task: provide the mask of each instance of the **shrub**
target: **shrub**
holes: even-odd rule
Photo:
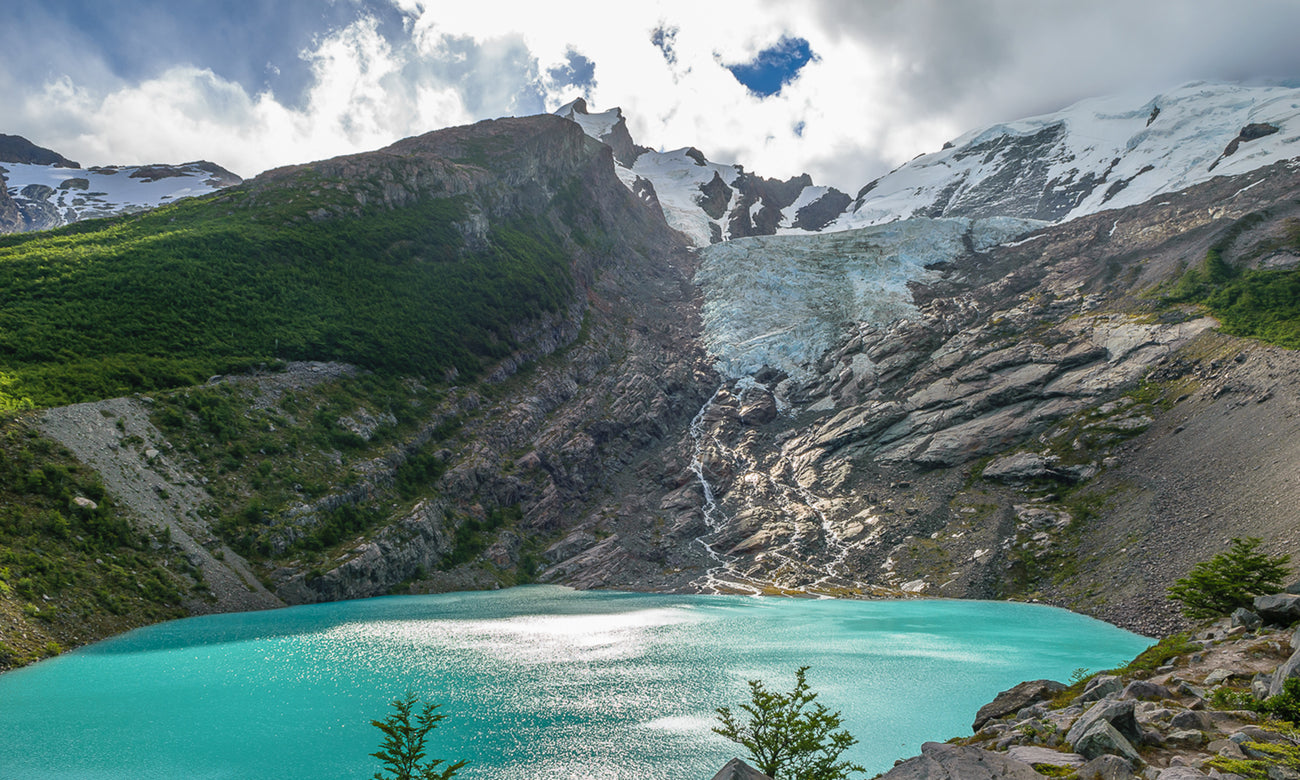
[[[858,741],[846,730],[840,729],[842,718],[839,712],[831,712],[823,705],[816,703],[817,693],[809,691],[806,679],[807,666],[797,669],[795,688],[788,694],[769,691],[760,680],[750,680],[751,703],[740,705],[745,716],[738,716],[728,707],[719,707],[717,713],[721,726],[713,728],[714,732],[745,747],[759,770],[776,780],[840,780],[849,778],[851,772],[865,772],[864,767],[839,759],[840,755]]]
[[[1293,677],[1284,681],[1282,692],[1269,697],[1258,703],[1256,709],[1260,712],[1291,723],[1300,724],[1300,678]]]
[[[1286,566],[1291,558],[1287,555],[1271,557],[1257,550],[1262,541],[1258,538],[1233,538],[1230,549],[1194,566],[1188,576],[1178,580],[1168,590],[1169,596],[1182,603],[1183,614],[1192,619],[1212,618],[1229,614],[1238,607],[1250,607],[1255,596],[1279,591],[1288,572]]]
[[[383,732],[384,736],[379,750],[370,754],[381,761],[384,767],[383,773],[377,772],[373,780],[449,780],[468,762],[462,761],[451,764],[439,771],[437,767],[445,762],[441,759],[425,760],[427,736],[446,715],[435,712],[439,705],[425,702],[412,723],[412,712],[417,701],[415,695],[408,692],[404,697],[393,700],[390,705],[395,711],[382,721],[372,720],[372,724]]]

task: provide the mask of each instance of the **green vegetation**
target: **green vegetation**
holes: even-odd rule
[[[1292,723],[1300,723],[1300,678],[1291,677],[1284,681],[1282,692],[1258,702],[1256,707],[1251,708],[1280,720]]]
[[[467,761],[452,763],[439,770],[439,766],[447,762],[442,759],[426,759],[426,746],[428,734],[445,718],[445,714],[434,712],[440,705],[425,702],[412,723],[412,713],[417,700],[414,694],[408,692],[404,697],[393,700],[389,705],[395,710],[382,721],[372,720],[371,724],[383,732],[383,738],[379,750],[371,754],[383,763],[383,771],[374,773],[374,780],[448,780],[466,765]]]
[[[739,706],[744,714],[739,716],[728,707],[719,707],[716,712],[721,725],[713,728],[714,732],[747,748],[756,768],[777,780],[842,780],[850,777],[852,772],[864,772],[865,768],[839,759],[842,753],[858,741],[847,731],[840,729],[842,718],[839,712],[830,712],[824,705],[814,702],[818,694],[809,690],[806,680],[807,666],[797,670],[795,688],[788,694],[769,691],[761,680],[750,680],[751,703]]]
[[[1152,672],[1158,668],[1167,664],[1179,656],[1187,655],[1201,649],[1200,644],[1194,644],[1187,633],[1176,633],[1163,638],[1123,666],[1118,668],[1091,673],[1085,669],[1077,669],[1072,673],[1068,687],[1053,696],[1052,706],[1058,709],[1068,706],[1071,701],[1083,692],[1089,680],[1100,674],[1125,676]]]
[[[1170,597],[1182,603],[1184,615],[1193,619],[1211,618],[1229,614],[1238,607],[1250,607],[1255,596],[1279,591],[1289,573],[1286,565],[1290,559],[1287,555],[1271,557],[1257,550],[1262,541],[1254,537],[1245,539],[1237,538],[1232,539],[1230,549],[1194,566],[1188,576],[1177,580],[1168,590]]]
[[[1257,755],[1266,755],[1269,759],[1233,759],[1222,756],[1214,756],[1206,762],[1205,767],[1252,780],[1267,780],[1271,778],[1293,776],[1296,771],[1300,769],[1300,747],[1282,744],[1251,742],[1246,742],[1241,746]],[[1270,767],[1286,767],[1282,774],[1275,774],[1276,769],[1270,773]]]
[[[442,569],[450,569],[474,559],[484,550],[495,536],[494,532],[507,525],[519,522],[523,516],[521,506],[515,505],[491,510],[485,520],[479,521],[471,517],[464,518],[456,529],[453,550],[442,562]]]
[[[10,618],[0,649],[0,669],[19,665],[107,633],[183,615],[181,599],[197,580],[198,572],[168,545],[166,537],[154,541],[134,530],[118,511],[95,474],[77,463],[67,452],[18,421],[0,421],[0,616]]]
[[[1247,268],[1231,265],[1224,257],[1231,244],[1245,232],[1267,219],[1267,212],[1254,212],[1237,221],[1208,251],[1204,261],[1198,266],[1187,270],[1169,292],[1165,300],[1170,303],[1198,303],[1207,306],[1221,322],[1223,330],[1234,335],[1255,338],[1292,349],[1300,348],[1300,268],[1271,270]],[[1291,219],[1286,221],[1283,237],[1263,241],[1248,254],[1247,260],[1277,250],[1300,251],[1300,220]]]
[[[11,406],[26,398],[45,406],[195,384],[209,377],[283,359],[340,360],[375,369],[437,377],[451,370],[470,376],[513,349],[512,324],[565,305],[574,287],[562,239],[546,219],[523,217],[499,224],[481,245],[466,247],[455,224],[467,216],[468,204],[459,198],[422,198],[400,208],[357,205],[364,198],[314,174],[303,173],[283,185],[239,188],[134,216],[84,222],[51,232],[0,237],[0,404]]]
[[[1300,722],[1300,678],[1289,678],[1284,683],[1282,692],[1262,700],[1255,698],[1249,691],[1224,688],[1215,691],[1212,704],[1221,709],[1250,710],[1269,717],[1268,728],[1281,733],[1293,739],[1299,736],[1294,725]],[[1233,773],[1252,780],[1265,780],[1272,777],[1289,776],[1300,769],[1300,747],[1293,744],[1248,742],[1242,745],[1250,758],[1232,759],[1221,756],[1213,757],[1205,766]],[[1291,771],[1278,774],[1277,766]]]
[[[254,381],[229,382],[160,394],[154,400],[152,420],[195,471],[209,476],[210,511],[214,530],[236,551],[257,562],[292,555],[316,556],[378,525],[392,510],[387,492],[372,491],[362,499],[290,521],[285,511],[333,492],[346,491],[360,482],[366,463],[387,456],[395,445],[410,438],[433,414],[444,393],[410,379],[367,373],[304,387],[275,390],[275,377],[267,378],[265,391]],[[411,453],[397,470],[393,493],[407,504],[433,494],[433,484],[445,466],[433,453],[458,431],[459,421],[451,420],[434,427],[429,443]]]

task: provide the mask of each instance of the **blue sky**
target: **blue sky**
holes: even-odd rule
[[[376,148],[402,137],[485,118],[546,112],[581,96],[597,111],[621,105],[637,142],[660,149],[694,145],[716,160],[741,163],[762,175],[785,177],[809,171],[816,181],[851,191],[883,172],[974,127],[1058,109],[1084,97],[1125,91],[1147,96],[1195,79],[1278,83],[1300,79],[1300,49],[1292,41],[1300,23],[1300,3],[1285,1],[1170,0],[1066,2],[1062,0],[806,0],[797,4],[772,0],[711,4],[680,0],[649,0],[616,8],[595,0],[557,0],[544,4],[487,0],[232,0],[226,3],[171,0],[49,0],[9,4],[0,34],[0,132],[16,133],[91,165],[209,158],[246,176],[274,166]]]

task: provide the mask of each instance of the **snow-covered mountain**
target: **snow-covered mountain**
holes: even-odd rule
[[[633,143],[620,108],[589,114],[585,101],[577,99],[554,112],[579,124],[587,134],[613,148],[618,176],[635,193],[660,205],[669,224],[687,235],[699,247],[738,237],[772,234],[783,228],[804,232],[819,231],[852,203],[852,197],[832,188],[814,186],[807,174],[784,181],[763,178],[745,171],[742,165],[711,162],[694,146],[661,153]]]
[[[1057,112],[973,130],[945,145],[943,150],[916,158],[862,188],[855,199],[829,188],[815,186],[807,175],[777,183],[746,172],[741,165],[710,162],[694,147],[659,153],[633,144],[619,108],[592,115],[580,99],[555,112],[580,124],[588,134],[614,147],[620,179],[644,197],[656,196],[670,224],[688,235],[699,246],[745,236],[840,231],[916,217],[1011,217],[1056,223],[1104,210],[1133,205],[1219,176],[1239,174],[1300,155],[1300,89],[1195,82],[1151,98],[1113,97],[1086,100]]]
[[[240,177],[211,162],[197,161],[177,165],[157,164],[134,166],[96,166],[84,168],[79,164],[17,136],[0,136],[0,178],[4,183],[4,197],[0,198],[0,233],[43,230],[86,219],[143,211],[186,197],[202,195],[242,182]]]
[[[883,223],[913,216],[942,217],[1013,216],[1059,222],[1104,210],[1134,205],[1221,176],[1247,172],[1300,154],[1300,89],[1245,86],[1196,82],[1146,100],[1117,97],[1084,100],[1061,111],[968,132],[937,152],[918,157],[861,189],[851,209],[825,229],[837,230]]]

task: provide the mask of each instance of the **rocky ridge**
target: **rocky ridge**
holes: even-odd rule
[[[1204,182],[1217,175],[1239,175],[1300,154],[1300,118],[1296,89],[1192,82],[1147,99],[1122,96],[1086,100],[1053,113],[973,130],[863,186],[854,197],[814,183],[806,174],[783,181],[762,178],[739,165],[711,162],[695,147],[659,152],[634,143],[620,108],[590,114],[585,101],[575,101],[555,111],[616,150],[620,177],[628,187],[659,204],[669,222],[700,247],[746,236],[835,232],[914,218],[974,218],[1009,216],[1057,223],[1105,210],[1131,206]]]

